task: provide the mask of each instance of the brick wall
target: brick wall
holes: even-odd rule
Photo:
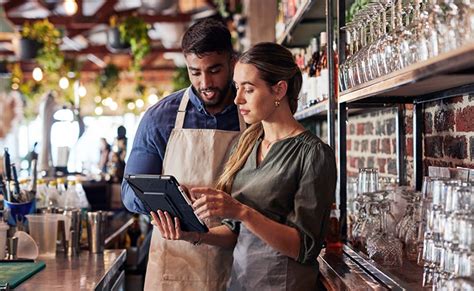
[[[423,140],[424,160],[424,173],[427,173],[427,167],[431,165],[447,167],[461,166],[470,168],[474,168],[474,95],[467,95],[434,102],[426,103],[423,110],[423,128],[424,136]],[[348,175],[353,176],[357,175],[358,169],[362,167],[377,167],[381,177],[397,178],[396,147],[396,109],[385,109],[369,113],[349,117],[347,132],[348,166]],[[412,105],[405,106],[406,164],[407,181],[411,184],[413,173],[413,148]]]

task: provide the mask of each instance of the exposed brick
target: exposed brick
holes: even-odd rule
[[[445,103],[448,104],[454,104],[463,102],[464,96],[456,96],[458,97],[448,98],[442,101]]]
[[[474,131],[474,106],[468,106],[457,111],[456,114],[456,130],[465,132]]]
[[[387,159],[379,158],[378,157],[377,162],[379,173],[384,173],[386,172],[385,169],[387,163]]]
[[[375,164],[374,157],[368,157],[367,160],[367,167],[372,168],[373,168]]]
[[[434,136],[432,137],[425,137],[424,140],[424,144],[425,156],[428,157],[438,158],[442,157],[442,153],[443,137],[439,136]]]
[[[387,130],[386,129],[386,134],[389,135],[391,135],[395,133],[396,129],[396,119],[394,118],[392,118],[385,121]]]
[[[468,157],[467,154],[467,141],[466,137],[462,136],[456,137],[449,136],[444,137],[444,151],[445,155],[454,158],[460,159],[464,159]]]
[[[411,116],[406,116],[406,120],[405,127],[406,134],[413,134],[413,117]]]
[[[348,139],[346,142],[346,146],[348,152],[349,151],[352,149],[352,140]]]
[[[354,124],[350,124],[349,127],[349,133],[350,135],[354,135],[355,133],[355,126]]]
[[[376,121],[376,123],[375,132],[377,136],[384,135],[386,133],[384,124],[380,121]]]
[[[356,135],[363,135],[364,133],[364,124],[362,123],[358,123],[356,127]]]
[[[359,151],[360,146],[360,142],[356,140],[354,143],[354,151]]]
[[[433,121],[432,114],[428,112],[425,113],[423,118],[424,122],[424,132],[427,134],[431,134],[433,131]]]
[[[382,153],[389,154],[391,153],[390,146],[390,140],[389,138],[385,138],[381,140],[379,144],[378,152]]]
[[[357,158],[351,157],[349,157],[349,164],[351,168],[357,168]]]
[[[369,144],[368,140],[363,140],[361,143],[361,151],[364,152],[368,152],[369,150]]]
[[[388,159],[387,172],[390,174],[397,175],[397,164],[396,159]]]
[[[392,141],[392,153],[395,153],[396,155],[397,151],[397,142],[396,138],[394,138],[390,141]]]
[[[370,143],[370,152],[374,154],[377,153],[377,144],[378,140],[372,140]]]
[[[366,124],[365,122],[364,129],[364,134],[367,135],[373,135],[374,131],[374,126],[372,122],[367,122]]]
[[[470,160],[473,161],[474,159],[474,137],[470,137],[469,147],[470,149]]]
[[[365,166],[365,158],[363,157],[359,157],[357,163],[358,161],[358,168],[364,168]]]
[[[442,109],[435,112],[434,123],[434,124],[436,131],[440,132],[445,131],[454,130],[454,110],[446,110]]]
[[[413,154],[413,148],[414,150],[413,143],[413,138],[407,138],[406,141],[406,154],[407,156],[411,156],[412,158]]]
[[[470,102],[474,101],[474,93],[470,93],[472,94],[469,94],[469,102]]]

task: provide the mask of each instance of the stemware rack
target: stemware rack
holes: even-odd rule
[[[297,120],[323,120],[327,117],[328,137],[329,144],[338,152],[339,207],[341,211],[341,231],[344,238],[347,234],[347,147],[347,121],[349,113],[354,114],[367,111],[367,109],[393,107],[397,108],[396,120],[397,152],[397,172],[400,185],[406,185],[405,161],[404,104],[413,104],[413,164],[415,190],[421,190],[423,175],[423,103],[474,93],[474,43],[470,43],[451,51],[412,65],[341,92],[337,95],[336,90],[330,90],[328,100],[312,106],[294,114]],[[387,271],[346,244],[344,250],[345,259],[357,265],[361,271],[369,274],[386,288],[396,290],[413,290],[420,289],[422,268],[411,262],[404,262],[404,271],[398,270]],[[287,46],[301,46],[309,44],[310,36],[320,32],[315,30],[306,32],[313,19],[320,29],[321,19],[312,17],[316,12],[316,7],[320,12],[323,1],[308,0],[287,26],[283,35],[276,41]],[[335,28],[335,23],[340,28],[345,26],[346,0],[333,1],[325,0],[326,22],[326,31],[328,35],[328,43],[332,43],[332,39],[338,39],[339,65],[345,60],[345,31]],[[334,82],[332,77],[336,64],[329,62],[329,85]],[[334,263],[331,267],[332,276],[337,276],[334,267],[338,263]],[[338,134],[336,146],[334,133],[337,125]],[[332,50],[328,50],[329,60],[333,59]],[[320,265],[325,260],[320,259]]]

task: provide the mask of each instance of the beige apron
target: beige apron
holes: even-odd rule
[[[204,245],[195,246],[188,242],[182,241],[169,241],[162,238],[160,233],[154,226],[151,242],[145,282],[145,290],[183,291],[187,290],[200,291],[225,290],[232,263],[232,250],[226,250],[219,247]],[[213,187],[222,171],[231,145],[238,137],[240,132],[236,131],[213,130],[207,129],[183,129],[186,108],[189,100],[189,87],[184,94],[178,110],[175,127],[172,131],[168,142],[163,163],[163,174],[175,176],[179,183],[191,188],[196,186]],[[239,113],[239,121],[241,133],[245,128],[245,123]],[[208,227],[220,225],[220,221],[206,221]]]

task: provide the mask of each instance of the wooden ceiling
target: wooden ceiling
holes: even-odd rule
[[[178,1],[162,0],[146,0],[144,4],[169,5],[171,1],[171,8],[162,12],[151,8],[145,9],[140,0],[75,0],[78,6],[78,10],[72,17],[59,13],[57,7],[62,4],[63,0],[33,0],[25,1],[11,0],[9,1],[2,1],[7,17],[19,29],[26,22],[37,20],[30,17],[35,12],[27,11],[28,17],[21,15],[23,5],[28,4],[38,9],[38,15],[45,11],[49,13],[48,20],[63,31],[63,37],[73,42],[78,38],[85,44],[80,49],[64,48],[66,56],[74,58],[81,58],[84,62],[81,72],[92,73],[100,71],[102,61],[113,63],[123,69],[129,68],[130,56],[128,52],[111,52],[106,46],[106,31],[108,27],[110,16],[122,17],[135,14],[150,24],[165,23],[188,26],[195,13],[214,9],[213,0],[182,0]],[[143,63],[143,72],[172,71],[177,67],[174,62],[163,57],[164,53],[171,52],[180,52],[179,43],[176,43],[174,47],[164,46],[161,39],[152,37],[152,50]],[[0,53],[4,57],[15,60],[14,52],[10,49],[2,49]],[[34,62],[21,62],[22,69],[26,72],[31,71],[35,66]],[[100,62],[93,62],[94,58]]]

